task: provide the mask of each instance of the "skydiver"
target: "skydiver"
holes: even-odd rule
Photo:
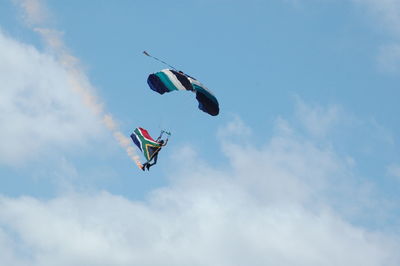
[[[157,163],[158,155],[158,154],[162,147],[167,145],[168,141],[168,137],[165,142],[163,139],[162,141],[161,136],[157,138],[156,142],[161,145],[157,148],[157,149],[153,155],[152,159],[149,161],[143,164],[142,168],[141,168],[144,172],[145,170],[146,167],[148,171],[149,169],[149,168]],[[153,163],[150,162],[153,161]]]

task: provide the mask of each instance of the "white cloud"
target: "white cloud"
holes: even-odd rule
[[[400,69],[400,50],[399,46],[400,36],[400,0],[351,0],[356,3],[361,7],[365,8],[368,12],[373,18],[373,25],[379,25],[379,29],[387,32],[395,40],[391,41],[395,44],[386,44],[381,46],[378,52],[377,59],[379,67],[384,71],[390,73],[397,73]]]
[[[400,261],[398,239],[389,233],[375,232],[351,223],[341,211],[346,205],[350,208],[361,207],[351,199],[362,196],[371,199],[371,193],[362,195],[358,192],[363,186],[351,182],[352,175],[346,158],[342,159],[330,149],[318,147],[311,139],[302,139],[293,134],[278,133],[265,143],[255,142],[247,143],[225,140],[223,146],[230,163],[222,169],[211,167],[198,156],[193,148],[183,147],[186,156],[179,168],[172,171],[169,185],[151,192],[145,201],[135,201],[105,192],[91,194],[69,193],[47,201],[28,197],[12,198],[0,197],[0,255],[8,259],[8,266],[13,266],[24,260],[25,265],[86,265],[282,265],[398,265]],[[243,122],[236,120],[228,128],[239,128],[245,132],[250,132]]]
[[[0,163],[16,163],[28,158],[37,156],[37,152],[47,148],[65,147],[76,142],[81,142],[94,135],[98,134],[101,129],[101,123],[83,103],[79,95],[72,90],[67,70],[50,55],[41,52],[32,46],[20,43],[0,32],[0,79],[2,83],[0,91],[0,123],[2,127],[0,134]]]
[[[42,53],[31,46],[18,43],[0,32],[0,70],[4,70],[0,75],[0,79],[5,86],[0,95],[4,104],[1,108],[0,123],[8,126],[0,135],[5,140],[0,145],[0,163],[14,164],[19,162],[23,162],[45,148],[57,148],[61,146],[68,146],[86,139],[91,136],[97,136],[102,129],[102,125],[109,129],[119,144],[133,161],[137,161],[138,157],[128,137],[123,135],[112,115],[106,112],[95,93],[95,89],[91,84],[86,74],[82,69],[79,59],[73,56],[69,51],[62,38],[63,33],[48,27],[50,14],[42,0],[14,0],[24,14],[28,26],[41,36],[46,45],[47,53]]]
[[[327,108],[320,106],[310,106],[306,104],[300,99],[298,97],[296,108],[296,117],[302,124],[307,131],[309,133],[315,137],[325,137],[330,130],[333,128],[341,121],[348,119],[344,114],[340,107],[335,105],[330,106]]]
[[[400,165],[398,164],[392,164],[387,167],[387,171],[388,175],[392,176],[393,177],[394,177],[400,181]]]
[[[377,57],[377,62],[381,70],[391,73],[398,73],[400,65],[399,45],[400,39],[400,0],[347,0],[348,3],[355,4],[356,9],[361,10],[370,21],[370,26],[376,30],[387,33],[387,35],[394,40],[390,41],[395,44],[388,44],[382,45],[379,49]],[[295,6],[308,1],[302,0],[282,0]],[[339,2],[334,0],[335,1],[324,1],[328,4],[331,2]]]
[[[234,135],[235,136],[239,136],[248,137],[252,133],[250,129],[243,122],[240,118],[236,116],[236,117],[233,118],[233,121],[229,122],[223,129],[218,131],[218,134],[221,139],[225,138],[225,137]]]
[[[26,23],[31,26],[43,23],[44,22],[49,19],[49,13],[46,9],[45,5],[44,5],[42,0],[13,0],[13,2],[20,6],[22,10],[24,10],[23,18]]]
[[[393,33],[399,36],[400,32],[400,0],[351,0],[361,6],[366,7],[371,14],[375,17],[376,21],[382,25],[388,30]]]
[[[382,70],[386,72],[397,73],[400,71],[400,44],[394,44],[390,45],[382,46],[379,53],[378,58],[378,62]]]

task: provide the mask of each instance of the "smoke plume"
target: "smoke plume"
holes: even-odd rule
[[[114,137],[122,148],[124,148],[129,157],[136,163],[138,162],[139,158],[131,144],[130,139],[123,134],[119,129],[111,114],[107,113],[94,92],[95,88],[91,85],[80,64],[79,59],[72,55],[67,48],[62,38],[63,34],[62,32],[46,27],[46,21],[49,16],[47,11],[41,0],[14,0],[15,3],[23,10],[25,21],[30,28],[39,34],[47,46],[54,55],[60,64],[64,67],[67,72],[69,80],[69,87],[81,97],[84,103],[93,113],[101,118],[104,124],[112,133]]]

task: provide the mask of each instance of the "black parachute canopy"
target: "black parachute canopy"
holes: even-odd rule
[[[219,113],[219,104],[216,98],[211,91],[198,81],[194,78],[181,72],[170,69],[164,69],[159,72],[149,75],[147,82],[150,88],[155,91],[161,94],[167,93],[173,91],[191,91],[196,94],[196,98],[199,104],[198,107],[201,110],[213,116],[217,116]]]

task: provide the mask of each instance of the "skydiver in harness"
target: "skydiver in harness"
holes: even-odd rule
[[[158,155],[158,154],[162,147],[167,145],[168,141],[168,137],[167,136],[166,140],[161,139],[163,134],[163,133],[167,133],[169,135],[171,134],[168,132],[162,131],[160,135],[156,140],[157,143],[161,145],[158,147],[150,148],[148,149],[153,149],[155,150],[150,160],[143,164],[142,168],[141,168],[144,172],[146,167],[147,169],[148,171],[149,169],[149,168],[157,163]],[[153,161],[153,163],[150,162]]]

